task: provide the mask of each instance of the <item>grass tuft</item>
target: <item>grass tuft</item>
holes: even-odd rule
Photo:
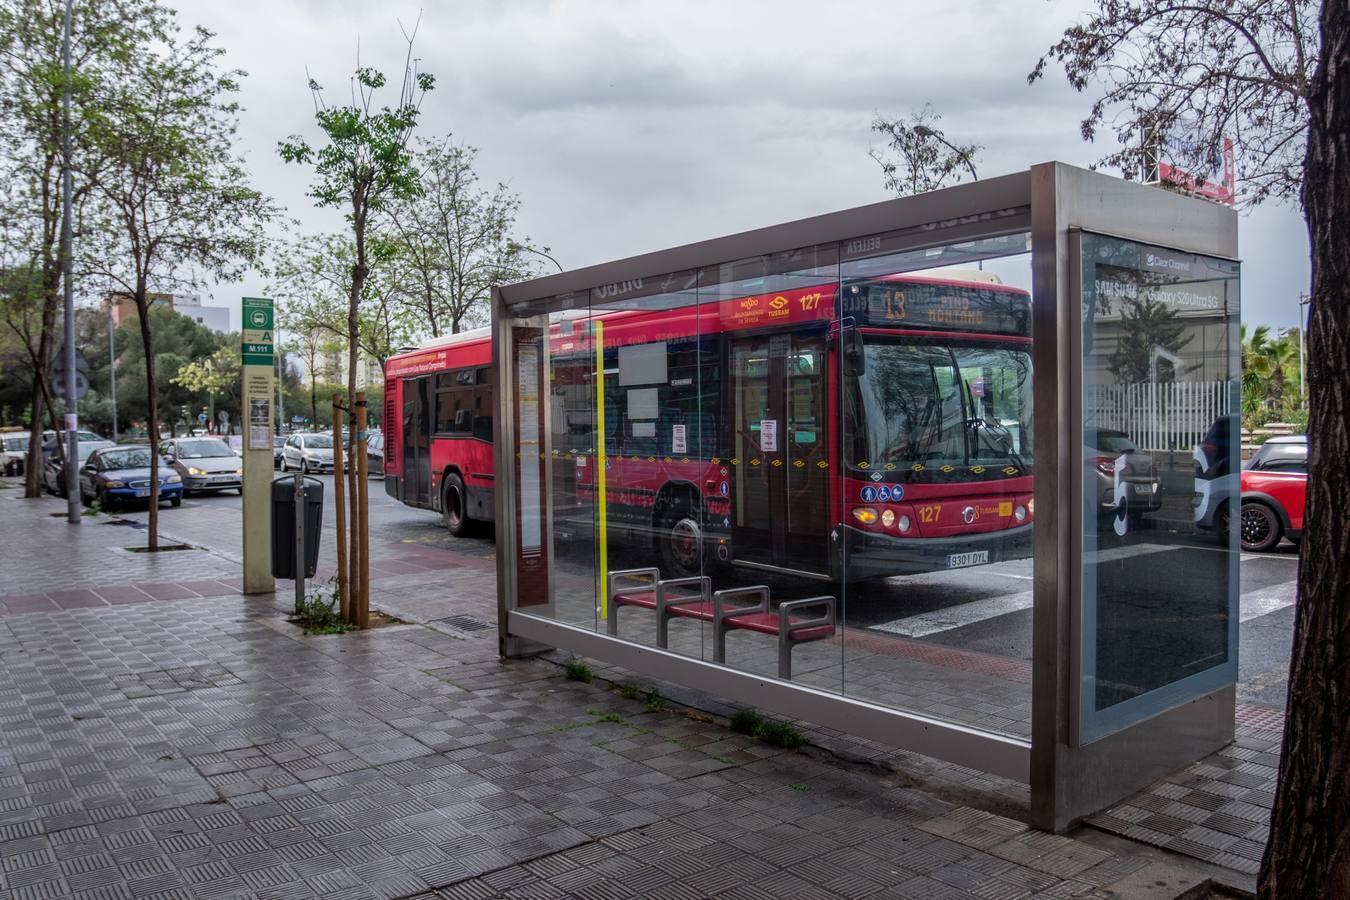
[[[730,718],[730,728],[739,733],[755,736],[764,719],[758,712],[753,709],[746,708],[737,710]]]
[[[619,686],[619,692],[625,699],[636,700],[641,696],[641,688],[637,683],[629,681]]]
[[[564,665],[565,674],[568,679],[590,684],[594,678],[594,674],[591,668],[582,660],[578,658],[573,658],[566,661]]]
[[[644,703],[644,710],[649,713],[655,713],[663,711],[667,708],[667,700],[657,691],[653,689],[647,693]]]

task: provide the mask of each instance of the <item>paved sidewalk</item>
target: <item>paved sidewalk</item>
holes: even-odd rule
[[[283,620],[290,597],[242,598],[230,581],[238,563],[208,551],[119,556],[118,526],[69,527],[44,515],[58,504],[16,500],[0,491],[0,508],[15,527],[12,553],[0,558],[5,614],[0,617],[0,695],[0,899],[163,897],[874,897],[1176,896],[1215,870],[1087,829],[1069,837],[1046,835],[963,802],[962,777],[981,801],[1001,787],[976,773],[816,731],[812,744],[878,765],[848,765],[830,753],[781,751],[734,733],[715,717],[679,706],[654,712],[604,685],[567,681],[550,661],[500,662],[483,597],[490,561],[443,558],[429,548],[403,547],[375,583],[375,605],[428,621],[347,636],[305,637]],[[179,585],[193,594],[156,598],[151,585]],[[443,563],[457,565],[455,595],[446,596]],[[45,597],[49,604],[11,605],[17,596]]]

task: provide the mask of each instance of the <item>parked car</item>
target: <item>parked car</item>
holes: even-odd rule
[[[274,438],[274,468],[280,468],[282,464],[284,446],[286,442],[286,438],[277,434]]]
[[[66,434],[64,430],[59,431],[45,430],[42,435],[42,451],[45,458],[54,455],[58,439],[64,446],[66,439]],[[93,443],[100,442],[107,442],[106,438],[93,432],[85,430],[77,430],[76,434],[80,443],[89,442]]]
[[[331,434],[321,433],[298,433],[288,436],[283,450],[281,468],[283,472],[298,470],[304,473],[331,473],[334,467],[333,454],[333,440]]]
[[[95,450],[80,469],[80,490],[82,503],[88,504],[96,500],[105,511],[118,504],[148,499],[150,495],[150,476],[151,450],[149,446],[120,445]],[[177,507],[181,506],[183,495],[182,478],[177,471],[161,466],[159,470],[159,500]]]
[[[1241,473],[1241,501],[1239,531],[1242,549],[1251,552],[1264,552],[1272,549],[1286,536],[1297,546],[1302,538],[1307,482],[1308,450],[1306,435],[1272,437],[1255,453]]]
[[[1125,432],[1106,429],[1088,430],[1085,436],[1084,457],[1092,466],[1096,474],[1098,511],[1103,516],[1114,515],[1118,509],[1115,488],[1117,476],[1125,488],[1126,514],[1136,520],[1145,513],[1158,510],[1161,505],[1160,482],[1152,456],[1140,450]],[[1116,472],[1123,462],[1124,470]]]
[[[371,432],[367,440],[367,475],[384,475],[384,436],[382,432]]]
[[[217,438],[177,438],[160,444],[160,451],[167,464],[181,476],[184,492],[203,491],[238,490],[242,495],[242,461],[225,442]]]
[[[63,497],[67,495],[65,475],[65,468],[63,464],[61,455],[53,452],[44,460],[44,486],[49,492]],[[81,467],[85,464],[90,454],[99,449],[116,446],[113,442],[100,438],[92,440],[85,440],[82,435],[78,445],[78,462]]]
[[[26,432],[6,432],[0,439],[0,468],[5,476],[14,476],[21,475],[25,472],[26,458],[30,440],[30,434]]]

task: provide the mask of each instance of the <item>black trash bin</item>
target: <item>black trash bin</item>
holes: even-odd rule
[[[271,517],[272,573],[274,578],[295,579],[295,475],[285,475],[271,481]],[[322,520],[323,482],[311,477],[304,477],[305,578],[312,578],[316,573]]]

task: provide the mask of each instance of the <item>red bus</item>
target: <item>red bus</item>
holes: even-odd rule
[[[663,573],[692,574],[709,561],[809,578],[855,580],[969,566],[1029,556],[1032,525],[1030,295],[982,273],[963,272],[861,279],[662,309],[628,309],[554,320],[549,333],[554,517],[565,521],[570,507],[582,525],[592,519],[603,464],[608,534],[658,553]],[[463,534],[471,521],[493,519],[492,427],[494,369],[488,329],[433,341],[388,361],[385,399],[386,491],[406,504],[441,511],[452,534]],[[595,385],[596,360],[603,351],[604,384]],[[596,422],[604,422],[604,453],[597,452]]]

